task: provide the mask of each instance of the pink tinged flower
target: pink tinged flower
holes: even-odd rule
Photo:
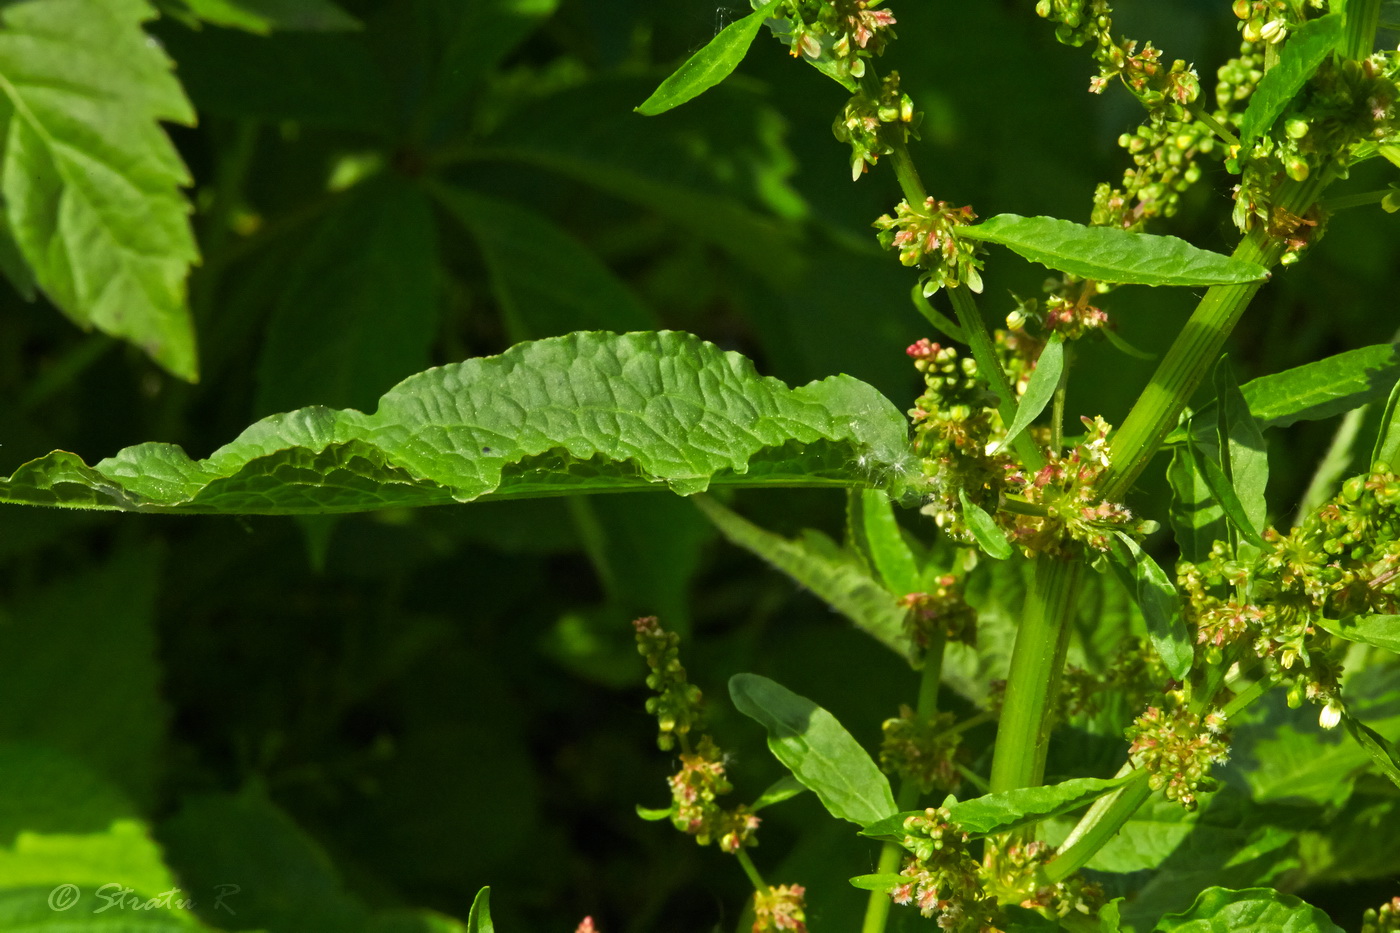
[[[599,933],[592,919],[590,916],[584,918],[582,922],[578,926],[575,933]]]

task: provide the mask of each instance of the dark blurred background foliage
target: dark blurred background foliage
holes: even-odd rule
[[[628,619],[652,613],[686,636],[685,663],[708,694],[740,797],[750,799],[779,774],[756,727],[729,712],[723,684],[731,672],[760,671],[827,706],[868,746],[915,681],[900,660],[748,555],[723,545],[689,503],[660,495],[490,504],[310,520],[190,518],[0,509],[0,738],[38,742],[82,758],[137,802],[186,888],[241,883],[248,910],[210,923],[271,930],[429,929],[394,907],[428,907],[460,918],[486,883],[500,930],[570,930],[587,913],[608,933],[733,929],[747,884],[727,856],[634,815],[634,805],[664,806],[669,755],[656,751]],[[797,384],[842,371],[874,384],[903,407],[918,393],[903,347],[928,333],[907,300],[912,275],[876,246],[870,222],[900,198],[892,175],[879,170],[852,185],[845,149],[829,131],[844,94],[764,34],[734,80],[673,113],[646,119],[630,111],[673,66],[748,7],[681,0],[344,0],[362,31],[249,34],[166,16],[151,25],[199,113],[199,127],[169,129],[191,171],[202,262],[191,281],[203,380],[178,383],[123,343],[86,333],[4,288],[0,378],[4,471],[58,447],[93,461],[142,440],[172,441],[203,457],[261,415],[310,404],[367,408],[397,380],[427,367],[578,329],[683,329],[755,358],[761,372]],[[1087,220],[1094,183],[1120,176],[1127,158],[1114,141],[1140,121],[1127,94],[1088,95],[1089,60],[1058,44],[1027,2],[893,3],[899,39],[885,60],[927,116],[913,153],[935,194],[988,215],[1005,211]],[[1306,261],[1277,275],[1239,329],[1231,353],[1242,380],[1393,336],[1396,221],[1372,211],[1339,215]],[[809,798],[768,811],[755,856],[774,880],[807,884],[814,929],[852,929],[861,901],[842,880],[873,863]],[[1211,75],[1238,42],[1228,4],[1209,0],[1123,3],[1122,26]],[[1084,351],[1070,391],[1070,412],[1121,420],[1149,368],[1099,343]],[[1121,288],[1106,302],[1130,343],[1160,352],[1191,309],[1187,291]],[[744,514],[786,535],[810,525],[840,535],[840,495],[767,491],[736,497]],[[1163,232],[1215,249],[1231,244],[1227,174],[1212,173]],[[1270,505],[1291,514],[1332,425],[1301,423],[1277,444]],[[993,321],[1042,288],[1038,270],[998,253],[989,264],[982,306]],[[1166,515],[1160,462],[1132,501],[1146,515]]]

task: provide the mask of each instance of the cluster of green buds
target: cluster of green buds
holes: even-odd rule
[[[918,784],[925,795],[937,790],[942,793],[951,792],[962,780],[955,760],[961,744],[961,731],[952,729],[957,719],[952,713],[941,712],[930,718],[919,717],[914,710],[906,705],[901,705],[899,717],[885,720],[882,727],[883,735],[879,758],[882,770]]]
[[[951,813],[945,808],[928,808],[924,813],[905,818],[902,845],[912,853],[900,873],[906,880],[894,886],[889,893],[895,904],[916,906],[924,918],[937,918],[938,929],[954,933],[977,933],[996,928],[997,901],[986,893],[982,883],[980,863],[968,853],[968,834],[951,821]]]
[[[1112,34],[1112,10],[1107,0],[1038,0],[1036,10],[1039,16],[1057,22],[1056,37],[1059,42],[1077,47],[1093,42],[1095,46],[1093,56],[1101,71],[1090,82],[1090,92],[1101,93],[1112,78],[1118,78],[1148,110],[1154,120],[1180,120],[1184,114],[1183,108],[1199,96],[1199,80],[1194,68],[1179,59],[1166,68],[1161,61],[1161,53],[1148,41],[1139,52],[1136,40],[1115,38]]]
[[[1102,888],[1075,875],[1056,883],[1045,878],[1044,868],[1056,855],[1055,848],[1041,841],[1013,842],[995,852],[994,857],[985,861],[992,867],[983,869],[987,889],[999,903],[1015,903],[1024,908],[1034,910],[1049,918],[1057,920],[1073,917],[1084,919],[1094,917],[1105,900]]]
[[[1241,21],[1239,27],[1246,42],[1278,44],[1286,37],[1288,28],[1295,23],[1299,4],[1286,2],[1286,0],[1234,0],[1232,8],[1234,15]],[[1320,10],[1324,4],[1318,0],[1311,0],[1310,6]]]
[[[781,933],[786,930],[795,933],[806,933],[805,914],[805,889],[799,885],[768,886],[767,891],[755,891],[753,906],[755,918],[751,933]]]
[[[1182,705],[1175,705],[1171,710],[1151,705],[1125,733],[1130,740],[1129,757],[1134,766],[1149,771],[1149,786],[1190,811],[1198,806],[1197,794],[1215,789],[1216,783],[1209,775],[1211,766],[1227,759],[1228,745],[1224,732],[1225,719],[1222,713],[1213,712],[1201,717]]]
[[[704,715],[701,690],[688,682],[685,668],[679,662],[679,636],[662,628],[656,617],[642,617],[633,621],[639,653],[645,658],[650,671],[645,682],[657,695],[646,701],[646,712],[657,717],[659,726],[658,747],[668,751],[674,748],[678,737],[684,747],[691,729],[704,728]]]
[[[972,223],[977,218],[969,206],[960,207],[928,197],[922,205],[914,206],[905,201],[898,203],[894,215],[882,215],[873,225],[879,232],[877,236],[883,248],[897,250],[902,265],[923,269],[921,280],[924,296],[931,296],[941,288],[963,285],[978,293],[982,290],[980,246],[974,242],[960,240],[955,234],[956,227]]]
[[[987,455],[988,443],[1001,435],[1001,420],[992,407],[993,402],[979,376],[976,362],[970,357],[961,357],[956,349],[921,339],[905,350],[924,377],[926,388],[909,413],[913,426],[913,449],[928,480],[928,500],[922,509],[951,538],[968,543],[973,540],[962,519],[959,490],[973,496],[973,491],[986,489],[993,499],[999,492],[1007,458]]]
[[[1091,303],[1091,299],[1108,290],[1109,286],[1066,275],[1047,280],[1047,296],[1042,304],[1034,299],[1017,299],[1017,307],[1007,315],[1005,343],[1010,356],[1031,360],[1037,358],[1047,336],[1056,332],[1069,342],[1112,326],[1107,312]],[[1027,366],[1023,377],[1028,380],[1031,367]],[[1018,394],[1024,391],[1025,385],[1017,385]]]
[[[1100,417],[1081,419],[1088,430],[1087,437],[1062,456],[1051,452],[1046,464],[1031,475],[1015,464],[1007,464],[1006,492],[1020,500],[997,514],[1015,544],[1029,556],[1039,553],[1062,557],[1073,556],[1076,544],[1100,551],[1109,551],[1119,531],[1141,538],[1156,528],[1153,522],[1136,519],[1125,506],[1104,499],[1098,492],[1099,482],[1110,466],[1108,437],[1111,427]]]
[[[1378,909],[1368,909],[1363,913],[1362,933],[1395,933],[1400,930],[1400,896],[1396,896]]]
[[[1121,703],[1129,709],[1140,709],[1152,700],[1160,697],[1164,689],[1172,680],[1161,659],[1147,639],[1128,639],[1119,649],[1110,663],[1101,672],[1092,672],[1074,665],[1067,666],[1062,677],[1059,699],[1059,717],[1062,722],[1077,717],[1092,717],[1100,714],[1112,703]]]
[[[881,55],[888,40],[895,36],[891,27],[897,22],[888,9],[871,9],[874,0],[780,0],[769,21],[777,36],[791,48],[791,55],[804,57],[843,82],[863,77],[866,72],[866,60]],[[755,10],[763,6],[763,0],[750,0]]]
[[[942,635],[946,640],[974,644],[976,628],[976,611],[966,602],[961,581],[955,574],[945,574],[935,580],[932,590],[909,593],[899,599],[898,604],[907,611],[905,622],[906,633],[915,649],[922,655],[936,635]]]
[[[657,716],[660,727],[658,746],[667,751],[680,744],[681,770],[667,779],[673,801],[668,815],[676,829],[694,837],[701,846],[716,840],[722,850],[731,853],[756,844],[755,834],[761,820],[744,806],[729,811],[718,806],[716,798],[733,790],[725,775],[724,755],[707,734],[692,747],[688,736],[703,726],[703,697],[699,689],[690,684],[678,658],[678,636],[661,628],[656,617],[642,617],[633,622],[638,648],[651,670],[646,684],[658,694],[647,701],[647,711]]]
[[[892,153],[897,145],[902,145],[912,136],[917,139],[916,131],[920,115],[915,112],[912,99],[900,90],[898,72],[892,72],[882,80],[878,96],[870,94],[863,85],[856,90],[833,125],[833,132],[837,139],[850,145],[852,152],[852,180],[858,180],[868,167],[876,164],[880,156]]]

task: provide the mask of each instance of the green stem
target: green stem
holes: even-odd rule
[[[996,355],[991,336],[966,286],[948,288],[949,295],[981,376],[986,381],[998,399],[998,410],[1004,424],[1009,426],[1014,422],[1017,409],[1016,396],[1009,380]],[[1043,455],[1027,432],[1022,432],[1012,444],[1025,467],[1031,471],[1037,471],[1046,464]]]
[[[1240,139],[1227,127],[1214,118],[1202,105],[1199,99],[1186,106],[1190,113],[1229,146],[1240,146]]]
[[[1003,708],[997,732],[991,776],[992,790],[998,792],[1039,785],[1042,781],[1050,731],[1053,723],[1053,711],[1068,645],[1069,625],[1084,567],[1083,561],[1062,561],[1042,556],[1036,560],[1035,573],[1013,650]]]
[[[923,294],[923,284],[916,281],[910,293],[911,300],[918,311],[929,323],[946,336],[963,343],[968,341],[962,328],[955,322],[934,308]]]
[[[757,870],[746,850],[741,848],[736,851],[735,855],[745,873],[754,887],[756,892],[763,894],[768,893],[769,887]]]
[[[941,671],[947,636],[940,632],[935,634],[924,658],[916,710],[916,715],[921,719],[930,719],[937,713]],[[887,893],[882,891],[871,891],[868,896],[867,907],[860,933],[884,933],[892,903]],[[881,847],[876,873],[887,874],[896,872],[904,849],[894,842],[884,842]],[[918,799],[920,789],[916,781],[906,778],[901,783],[896,798],[896,811],[902,812],[913,808]]]
[[[1387,188],[1367,192],[1341,196],[1324,200],[1321,204],[1322,209],[1330,213],[1351,208],[1379,203],[1396,190],[1393,188]]]
[[[1349,58],[1358,60],[1368,58],[1374,49],[1377,30],[1379,26],[1382,0],[1348,0],[1344,12],[1344,26],[1345,34],[1342,48],[1345,55]]]

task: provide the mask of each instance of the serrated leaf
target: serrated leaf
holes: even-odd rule
[[[1215,490],[1227,514],[1250,542],[1262,548],[1263,542],[1260,533],[1267,525],[1265,492],[1268,478],[1267,448],[1261,432],[1235,379],[1226,357],[1222,357],[1214,371],[1213,380],[1217,396],[1217,439],[1223,476],[1212,477],[1211,464],[1206,464],[1207,481],[1214,482],[1224,478],[1235,495],[1235,501],[1230,503],[1226,485]]]
[[[285,273],[258,362],[257,414],[283,411],[310,404],[369,410],[384,387],[426,368],[430,360],[428,351],[438,327],[437,241],[430,203],[417,186],[390,174],[356,185],[306,233],[307,241]]]
[[[1130,232],[1108,227],[1091,227],[1056,218],[1000,214],[978,224],[957,228],[958,236],[1001,244],[1027,259],[1056,270],[1099,281],[1127,284],[1192,286],[1247,283],[1266,279],[1270,274],[1262,266],[1198,248],[1178,238]]]
[[[800,782],[813,791],[831,815],[865,827],[897,811],[887,779],[867,753],[828,711],[766,678],[752,674],[737,674],[729,680],[730,697],[739,711],[763,725],[767,731],[769,748]]]
[[[0,120],[4,142],[0,187],[10,232],[42,291],[74,322],[132,342],[174,375],[193,382],[197,377],[195,336],[186,298],[185,279],[198,254],[188,220],[189,207],[179,188],[192,180],[158,120],[192,124],[195,116],[162,51],[140,28],[155,13],[145,0],[46,0],[0,7]]]
[[[711,41],[687,60],[670,76],[635,110],[643,115],[654,116],[674,108],[694,98],[723,81],[740,63],[778,0],[770,0],[751,13],[727,26]]]
[[[220,26],[240,29],[260,35],[265,35],[275,31],[341,31],[362,29],[362,24],[329,0],[180,0],[191,13],[206,22]]]
[[[921,587],[921,575],[918,561],[904,538],[888,495],[881,490],[869,489],[853,489],[848,492],[847,507],[848,534],[852,544],[862,555],[891,594],[900,596],[918,591]]]
[[[996,524],[993,518],[979,506],[968,499],[965,490],[959,488],[958,494],[968,528],[979,546],[991,557],[1001,560],[1009,559],[1015,551],[1004,533]]]
[[[1240,134],[1242,153],[1247,154],[1261,135],[1266,133],[1341,40],[1343,33],[1343,17],[1341,13],[1335,13],[1306,22],[1291,35],[1280,51],[1277,62],[1265,72],[1251,97],[1241,121]]]
[[[263,419],[206,460],[194,461],[173,444],[139,444],[91,467],[63,450],[24,465],[0,485],[0,501],[102,509],[258,514],[327,513],[466,502],[484,497],[521,498],[599,491],[667,490],[687,496],[715,485],[848,487],[870,483],[869,469],[906,458],[906,425],[892,404],[867,384],[842,375],[792,390],[776,379],[759,377],[748,360],[681,332],[624,334],[582,333],[519,345],[498,356],[439,367],[411,377],[382,397],[374,414],[314,407]]]
[[[1381,419],[1371,457],[1372,470],[1378,464],[1383,464],[1393,469],[1400,468],[1400,379],[1389,395]]]
[[[997,449],[1005,449],[1033,422],[1051,401],[1059,384],[1064,368],[1064,353],[1063,338],[1060,333],[1054,333],[1044,347],[1024,393],[1017,404],[1016,415],[1007,430],[1006,437],[997,445]]]
[[[905,627],[906,611],[897,605],[896,597],[870,575],[853,554],[842,549],[820,532],[809,530],[799,539],[790,540],[762,529],[708,497],[698,497],[694,502],[728,540],[760,557],[811,591],[863,630],[903,656],[908,656],[911,646]]]
[[[755,812],[766,807],[792,798],[806,792],[808,788],[791,775],[785,775],[769,786],[749,808],[750,812]]]
[[[1137,602],[1142,611],[1153,644],[1173,678],[1184,680],[1192,665],[1193,651],[1187,627],[1181,616],[1178,594],[1171,580],[1157,563],[1130,537],[1122,532],[1117,532],[1108,563]]]
[[[1372,645],[1390,651],[1400,653],[1400,615],[1374,615],[1351,616],[1340,620],[1332,620],[1320,617],[1313,619],[1315,625],[1342,638],[1355,642]]]
[[[468,933],[495,933],[489,907],[489,897],[490,887],[482,887],[474,899],[468,916],[467,927]]]
[[[642,330],[656,327],[656,320],[617,277],[577,240],[542,216],[517,205],[460,188],[434,186],[433,194],[475,239],[490,273],[493,288],[505,318],[511,342],[560,335],[577,330]]]
[[[1269,933],[1342,933],[1341,928],[1332,923],[1324,912],[1291,895],[1283,894],[1271,888],[1251,888],[1234,891],[1219,887],[1213,887],[1201,892],[1188,910],[1163,917],[1154,928],[1154,933],[1235,933],[1242,930],[1265,931]]]
[[[1042,820],[1078,809],[1126,784],[1134,776],[1129,775],[1110,779],[1078,778],[1047,786],[1013,789],[947,805],[952,821],[971,836],[976,837],[1010,831],[1034,824]],[[923,809],[896,814],[865,828],[861,835],[897,841],[904,836],[904,819],[924,813]]]

